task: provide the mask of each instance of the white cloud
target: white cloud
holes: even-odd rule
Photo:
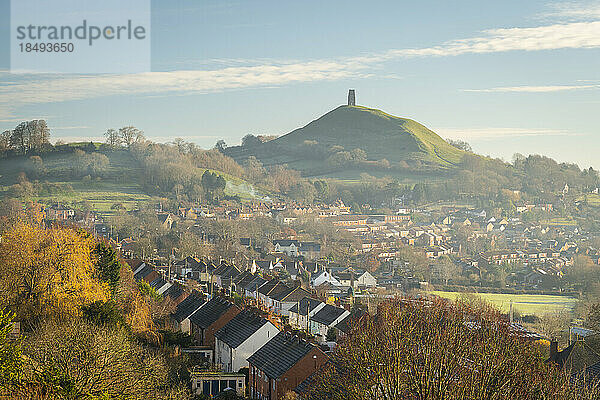
[[[541,19],[547,19],[569,21],[583,21],[596,20],[600,19],[600,2],[596,1],[588,1],[586,2],[568,2],[554,3],[549,5],[550,11],[540,14]]]
[[[483,92],[492,93],[503,92],[526,93],[546,93],[550,92],[571,91],[577,90],[596,89],[600,88],[600,85],[556,85],[552,86],[523,86],[501,87],[482,89],[465,89],[462,91],[469,92]]]
[[[368,76],[369,71],[387,61],[401,58],[443,56],[457,56],[463,54],[476,54],[502,52],[518,50],[529,51],[571,48],[600,48],[600,21],[549,25],[529,28],[514,28],[487,30],[479,37],[450,41],[438,46],[416,49],[397,49],[378,54],[332,60],[316,60],[304,62],[276,62],[250,66],[234,66],[209,70],[183,70],[121,75],[83,75],[73,76],[39,75],[25,75],[0,84],[0,109],[16,108],[30,104],[62,102],[117,95],[164,95],[205,93],[252,87],[270,87],[301,82],[328,81]],[[12,117],[5,112],[5,118]],[[3,79],[8,76],[2,73]]]
[[[476,140],[497,139],[514,137],[537,136],[577,136],[577,134],[569,131],[552,129],[530,128],[497,128],[493,127],[471,128],[443,128],[435,128],[432,130],[441,136],[453,139],[472,140]]]

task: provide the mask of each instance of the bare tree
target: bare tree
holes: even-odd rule
[[[337,347],[329,365],[316,376],[307,399],[362,399],[381,400],[404,399],[414,400],[463,399],[592,399],[599,394],[596,389],[572,383],[570,374],[546,362],[539,347],[523,338],[503,319],[498,311],[486,305],[474,306],[460,302],[452,303],[439,299],[429,300],[409,298],[399,298],[380,304],[376,316],[364,315],[352,328],[346,339]]]
[[[120,146],[121,142],[121,137],[118,130],[113,129],[108,129],[104,134],[106,141],[107,145],[112,149],[114,149]]]

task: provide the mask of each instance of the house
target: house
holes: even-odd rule
[[[325,303],[318,300],[313,299],[309,297],[305,297],[291,307],[288,312],[289,318],[289,322],[292,327],[296,329],[301,329],[309,331],[309,319],[318,311],[325,306]]]
[[[222,288],[230,288],[233,279],[242,272],[235,266],[224,262],[212,273],[211,279],[213,283]]]
[[[237,306],[218,296],[215,296],[209,301],[192,314],[189,318],[191,325],[191,334],[199,344],[210,346],[214,346],[214,334],[238,314],[240,310]]]
[[[205,304],[204,294],[194,291],[176,306],[177,307],[171,317],[173,322],[174,329],[186,333],[190,333],[190,316]]]
[[[271,261],[267,260],[253,260],[252,266],[251,269],[254,273],[255,272],[259,270],[267,272],[273,269],[273,264]]]
[[[302,299],[310,295],[310,293],[298,286],[297,287],[289,288],[289,286],[286,290],[276,293],[270,297],[273,306],[273,310],[279,314],[285,316],[289,316],[289,310]]]
[[[208,371],[191,371],[191,384],[192,392],[198,395],[203,395],[212,398],[223,392],[231,390],[235,390],[238,396],[244,396],[246,391],[245,385],[246,377],[244,374],[234,374],[222,372]]]
[[[316,346],[296,337],[292,337],[289,333],[281,332],[248,358],[249,366],[249,392],[251,398],[275,400],[282,399],[286,393],[293,390],[327,361],[327,356]]]
[[[174,223],[174,219],[171,213],[158,213],[157,216],[159,224],[162,228],[166,230],[170,230],[172,227]]]
[[[311,260],[320,257],[321,250],[321,246],[319,243],[311,242],[301,242],[299,249],[299,254],[305,258]]]
[[[340,286],[341,284],[329,271],[323,270],[316,273],[311,277],[311,281],[310,283],[311,287],[315,287],[320,286],[325,283],[328,283],[334,286]]]
[[[280,332],[272,323],[250,311],[243,310],[215,333],[215,358],[216,364],[221,365],[224,372],[239,372],[241,368],[248,367],[248,363],[247,359],[265,344]]]
[[[297,257],[299,253],[300,242],[296,240],[273,240],[274,252],[279,253],[284,253],[291,257]]]
[[[334,327],[336,331],[338,340],[342,336],[347,335],[350,331],[360,320],[367,313],[359,309],[356,310],[345,316],[343,319],[336,323]]]
[[[268,282],[268,281],[260,276],[256,275],[253,280],[246,284],[244,287],[245,296],[253,298],[258,300],[259,298],[259,294],[258,290],[265,284]]]
[[[377,285],[377,280],[370,272],[366,271],[358,271],[356,281],[358,282],[358,286],[361,287],[376,287]]]
[[[167,290],[162,293],[163,298],[169,298],[172,303],[176,306],[184,300],[188,296],[184,289],[180,284],[175,283],[170,286]]]
[[[267,308],[272,308],[273,304],[271,297],[280,292],[286,291],[289,287],[277,279],[272,279],[261,286],[258,290],[258,297],[257,299],[260,304]]]
[[[310,321],[310,333],[320,338],[321,341],[325,341],[328,331],[348,315],[351,314],[347,310],[327,304],[313,315]]]
[[[571,374],[575,378],[584,378],[588,383],[592,385],[600,383],[600,334],[593,332],[586,332],[584,337],[577,335],[575,340],[567,347],[559,353],[556,342],[552,342],[550,346],[550,357],[548,361],[553,362]]]

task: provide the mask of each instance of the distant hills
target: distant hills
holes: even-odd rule
[[[305,126],[268,142],[226,148],[225,153],[240,163],[253,155],[265,165],[287,164],[291,168],[299,170],[306,176],[318,176],[335,172],[352,170],[359,173],[363,171],[386,170],[394,172],[439,172],[451,169],[460,162],[465,153],[451,145],[434,132],[415,121],[390,115],[380,110],[359,106],[344,106],[336,108]]]

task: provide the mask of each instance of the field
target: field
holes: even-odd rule
[[[517,311],[522,315],[531,315],[542,316],[545,314],[563,311],[572,311],[577,301],[575,298],[567,296],[524,294],[507,294],[485,293],[479,293],[474,295],[476,295],[499,308],[504,312],[509,312],[511,300],[513,302],[513,311]],[[456,292],[433,291],[432,294],[453,300],[462,295],[462,293]]]
[[[556,226],[576,226],[578,223],[574,220],[570,218],[566,218],[556,217],[558,218],[553,218],[546,220],[541,221],[539,222],[543,225]]]
[[[582,202],[586,202],[589,206],[600,207],[600,195],[598,194],[587,194],[580,196],[577,200]]]

